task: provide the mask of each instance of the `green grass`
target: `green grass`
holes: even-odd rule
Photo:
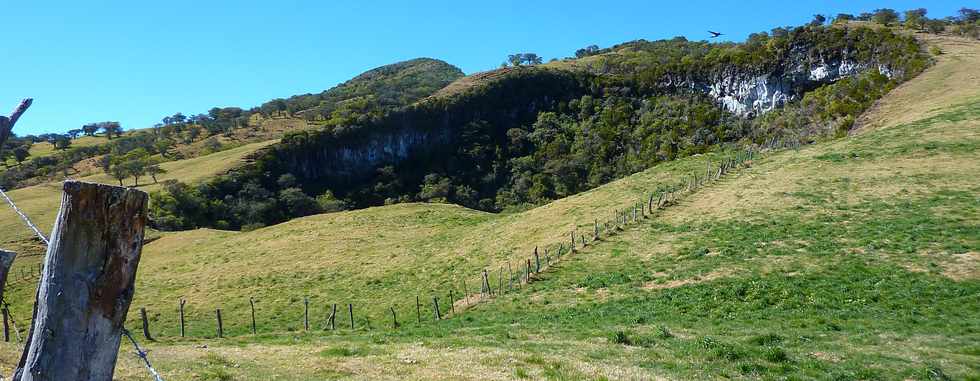
[[[706,379],[975,380],[980,372],[980,187],[975,174],[980,172],[980,96],[957,90],[924,98],[911,96],[937,87],[936,82],[964,70],[955,57],[975,61],[980,55],[961,55],[951,46],[936,67],[890,94],[872,113],[878,120],[856,136],[760,157],[750,168],[733,174],[644,221],[561,260],[529,285],[475,306],[456,305],[457,313],[442,321],[432,322],[431,296],[439,296],[443,311],[450,288],[458,295],[462,278],[476,290],[479,270],[525,260],[534,250],[566,241],[568,231],[590,232],[592,222],[705,165],[703,156],[672,162],[593,190],[520,213],[493,215],[448,205],[406,204],[310,217],[245,233],[206,230],[169,234],[145,247],[133,308],[147,306],[158,342],[147,343],[151,358],[167,379],[538,379],[561,380],[643,379]],[[33,288],[27,283],[10,290],[15,317],[29,316]],[[117,379],[145,379],[142,367],[124,348]],[[188,298],[188,338],[176,338],[176,302]],[[214,339],[213,312],[222,307],[227,339]],[[248,299],[255,296],[260,334],[249,333]],[[331,303],[338,303],[337,332],[322,330]],[[17,360],[17,346],[0,343],[0,365]],[[312,332],[302,330],[303,297],[311,298]],[[357,330],[349,330],[346,302],[354,302]],[[416,323],[415,295],[421,296],[423,323]],[[391,328],[390,306],[395,306],[401,328]],[[133,313],[126,325],[139,327]]]

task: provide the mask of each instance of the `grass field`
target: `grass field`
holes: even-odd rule
[[[151,358],[167,379],[227,380],[400,379],[866,379],[978,379],[980,369],[980,181],[980,43],[946,37],[927,39],[945,50],[934,67],[893,91],[861,119],[861,127],[853,136],[792,151],[775,152],[646,220],[564,259],[530,285],[436,323],[431,321],[431,296],[446,300],[450,287],[459,293],[461,278],[476,290],[479,270],[526,259],[534,249],[566,240],[568,231],[590,232],[594,217],[606,217],[660,185],[673,183],[717,157],[695,157],[668,163],[599,188],[521,213],[494,215],[449,205],[405,204],[308,217],[246,233],[200,230],[166,235],[144,247],[133,310],[146,306],[159,341],[147,344]],[[322,331],[328,303],[355,303],[358,330]],[[33,285],[27,282],[10,286],[14,317],[29,317]],[[149,379],[128,350],[120,358],[118,379]],[[189,339],[176,339],[176,302],[186,297]],[[0,373],[16,362],[20,348],[0,344]],[[223,308],[227,339],[214,339],[214,308]],[[249,334],[248,297],[255,297],[260,335]],[[310,298],[314,331],[302,332],[303,297]],[[402,329],[391,330],[387,307],[396,306]],[[415,296],[422,296],[424,324],[415,323]],[[138,328],[135,312],[127,326]],[[350,324],[343,314],[337,324]]]

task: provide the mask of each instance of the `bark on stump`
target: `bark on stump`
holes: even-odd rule
[[[22,381],[73,380],[112,380],[124,323],[134,294],[134,281],[141,253],[146,219],[147,194],[138,190],[74,181],[65,181],[61,207],[53,228],[45,260],[44,270],[38,290],[33,322],[28,337],[28,343],[13,379]]]

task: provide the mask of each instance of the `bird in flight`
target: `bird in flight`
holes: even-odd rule
[[[723,35],[722,33],[711,31],[709,29],[708,34],[709,32],[712,36],[709,38],[715,38],[720,36]]]

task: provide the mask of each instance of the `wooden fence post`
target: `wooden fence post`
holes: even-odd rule
[[[221,308],[217,309],[216,310],[217,332],[217,337],[219,338],[223,338],[223,323],[221,315]]]
[[[526,262],[526,283],[529,283],[530,281],[531,269],[531,264],[530,259],[527,259]]]
[[[3,333],[5,342],[10,342],[10,335],[8,318],[9,312],[8,308],[4,305],[5,306],[0,306],[0,312],[2,312],[3,324]]]
[[[421,324],[421,311],[420,298],[417,294],[416,298],[417,316],[417,323],[420,324]]]
[[[467,286],[465,281],[465,277],[463,277],[461,281],[463,289],[464,304],[465,306],[469,306],[469,295]]]
[[[6,306],[5,300],[3,296],[6,282],[8,275],[10,269],[16,256],[16,253],[0,249],[0,312],[3,316],[3,333],[5,342],[10,342],[9,321],[9,311]]]
[[[436,321],[441,320],[441,313],[440,308],[438,302],[438,298],[435,296],[433,296],[433,303],[434,317]]]
[[[309,301],[308,297],[304,297],[304,327],[305,331],[309,331]]]
[[[180,337],[185,337],[185,328],[184,307],[186,300],[184,299],[180,299],[179,302],[179,323]]]
[[[3,300],[5,286],[9,271],[16,257],[16,253],[0,249],[0,302],[4,301]]]
[[[503,290],[503,267],[500,267],[498,273],[498,295],[503,295],[504,291]]]
[[[350,326],[353,331],[355,328],[355,324],[353,312],[353,304],[351,303],[348,304],[350,322]]]
[[[599,240],[600,236],[600,230],[599,226],[598,219],[595,219],[594,222],[594,240]]]
[[[63,185],[62,203],[54,224],[45,260],[46,265],[37,291],[33,319],[27,342],[13,379],[27,381],[70,380],[112,380],[124,325],[134,292],[134,281],[142,250],[148,195],[139,190],[67,180]]]
[[[490,297],[492,296],[492,289],[490,286],[490,284],[487,270],[483,269],[482,273],[483,287],[487,296]]]
[[[249,300],[251,312],[251,323],[253,335],[257,334],[257,330],[256,319],[255,310],[254,299],[250,296]]]
[[[451,309],[451,313],[454,314],[455,314],[455,302],[454,293],[452,289],[453,288],[450,288],[449,293],[449,297]]]
[[[508,282],[508,288],[509,290],[513,290],[513,272],[512,265],[508,260],[508,275],[509,273]]]
[[[332,330],[336,330],[336,324],[337,304],[333,302],[332,307],[332,311],[329,317],[329,322],[331,331]]]
[[[4,116],[0,116],[0,148],[11,134],[12,129],[22,114],[29,108],[32,103],[32,98],[22,99],[21,102],[10,115],[9,117]]]
[[[142,326],[143,334],[146,339],[150,341],[154,341],[150,333],[149,324],[147,316],[146,309],[141,306],[140,313],[142,322]]]
[[[393,306],[389,308],[392,315],[393,324],[393,328],[395,329],[399,328],[399,324],[397,320],[397,317],[395,309],[394,310]]]
[[[535,265],[535,271],[536,273],[541,271],[541,263],[537,248],[536,246],[535,249],[534,253]]]

